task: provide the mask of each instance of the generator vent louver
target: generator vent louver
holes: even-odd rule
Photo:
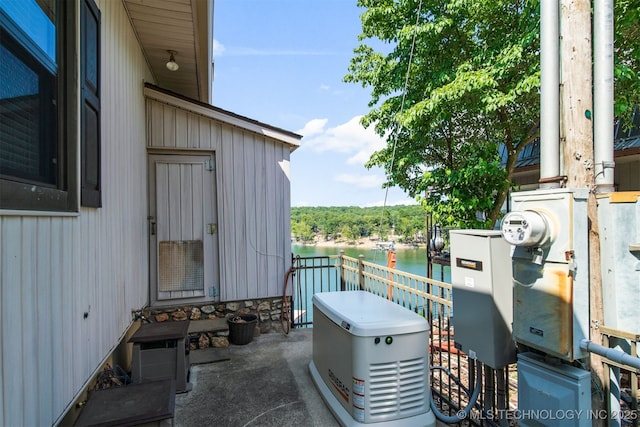
[[[427,392],[429,387],[425,387],[425,379],[427,375],[427,362],[425,358],[419,358],[394,362],[370,364],[369,369],[370,379],[369,390],[370,414],[372,421],[385,419],[392,415],[401,417],[413,415],[424,411],[428,407]]]

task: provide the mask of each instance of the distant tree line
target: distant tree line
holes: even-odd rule
[[[404,243],[425,243],[426,239],[425,210],[419,205],[404,205],[400,206],[376,207],[291,207],[291,230],[294,239],[300,243],[311,242],[317,240],[342,240],[353,241],[363,238],[376,238],[382,241],[390,240],[392,236],[396,241]]]

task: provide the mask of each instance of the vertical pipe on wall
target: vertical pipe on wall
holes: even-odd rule
[[[560,175],[560,126],[559,122],[560,112],[560,96],[559,92],[560,70],[559,39],[559,5],[558,0],[541,0],[541,7],[540,50],[541,82],[541,105],[540,128],[540,174],[541,188],[551,188],[560,186],[558,182],[547,182],[546,178],[553,178]]]
[[[594,99],[593,107],[594,149],[595,184],[597,192],[614,192],[614,92],[613,75],[614,71],[613,50],[614,35],[613,24],[613,6],[614,0],[599,0],[594,3]]]

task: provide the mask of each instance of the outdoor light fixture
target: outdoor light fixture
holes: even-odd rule
[[[171,71],[177,71],[179,68],[179,66],[175,60],[175,59],[174,55],[178,53],[177,52],[172,50],[167,50],[167,51],[170,55],[169,61],[166,64],[167,69]]]

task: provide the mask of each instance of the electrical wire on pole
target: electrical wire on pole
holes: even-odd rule
[[[420,19],[422,7],[422,0],[420,0],[416,14],[416,19],[413,33],[411,46],[402,94],[400,109],[398,115],[401,119],[404,110],[409,83],[411,67],[415,50],[416,39],[418,30],[418,26]],[[384,215],[387,203],[389,190],[389,186],[387,184],[385,191],[378,232],[378,237],[382,236],[382,229],[384,221]],[[392,175],[395,162],[395,158],[397,143],[397,138],[394,138],[393,143],[392,154],[389,169],[389,175]],[[375,260],[375,254],[374,256],[374,262]]]

